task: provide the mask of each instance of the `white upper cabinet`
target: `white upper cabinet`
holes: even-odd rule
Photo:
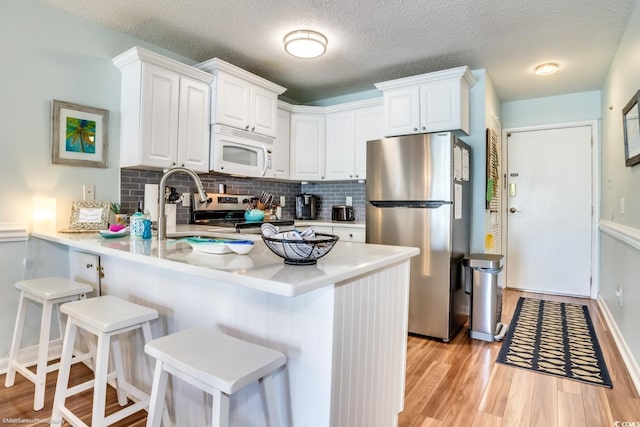
[[[355,111],[352,110],[326,114],[326,166],[325,168],[327,180],[345,180],[354,179],[355,149]]]
[[[209,172],[209,151],[210,83],[213,76],[194,68],[138,47],[135,47],[113,59],[114,64],[119,68],[122,74],[121,89],[121,130],[120,167],[160,169],[181,166],[200,172]]]
[[[355,111],[355,138],[354,179],[366,179],[366,151],[367,141],[383,138],[383,105],[375,105],[368,107],[360,108]]]
[[[291,117],[290,154],[290,179],[304,181],[320,181],[325,179],[325,114],[321,113],[300,113],[292,112]]]
[[[291,113],[284,109],[278,107],[277,114],[277,131],[275,141],[274,140],[273,167],[274,177],[277,178],[288,179],[290,175],[290,131]]]
[[[283,93],[286,89],[280,86],[217,58],[196,65],[197,68],[215,75],[212,85],[212,94],[211,123],[221,124],[275,138],[277,134],[277,96]]]
[[[469,134],[469,90],[477,81],[467,66],[379,83],[375,86],[383,91],[384,105],[384,135],[389,136],[459,130]]]
[[[326,180],[357,180],[366,179],[366,147],[367,141],[382,138],[383,105],[380,100],[363,101],[339,106],[327,107],[331,110],[348,108],[346,110],[327,113],[326,118]]]

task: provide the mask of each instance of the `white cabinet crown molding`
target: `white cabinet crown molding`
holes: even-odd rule
[[[243,79],[251,83],[269,90],[279,95],[285,92],[286,88],[274,83],[218,58],[214,58],[195,65],[196,68],[212,74],[219,70]]]
[[[393,89],[410,86],[414,86],[426,83],[430,83],[438,81],[454,79],[464,79],[471,88],[475,84],[477,80],[470,70],[468,66],[462,66],[454,68],[424,74],[397,79],[383,82],[375,83],[375,87],[380,90],[384,90]]]
[[[154,52],[136,46],[117,56],[112,60],[115,66],[121,70],[128,67],[136,64],[141,61],[157,65],[166,69],[174,71],[186,76],[208,83],[212,82],[215,77],[211,74],[180,62],[163,56]]]
[[[278,108],[281,108],[293,113],[309,113],[326,114],[363,108],[375,106],[383,106],[383,96],[374,98],[326,106],[320,106],[298,105],[289,104],[282,101],[278,101]]]

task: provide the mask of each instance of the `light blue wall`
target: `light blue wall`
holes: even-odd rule
[[[600,119],[601,91],[586,92],[516,101],[504,102],[501,108],[501,121],[504,129],[552,124],[557,123],[564,123]]]
[[[119,197],[120,71],[112,64],[112,58],[137,44],[170,57],[192,64],[194,62],[115,31],[110,30],[62,11],[46,6],[37,0],[3,0],[0,4],[0,49],[4,60],[0,72],[2,87],[2,100],[0,104],[1,132],[0,180],[3,184],[3,199],[12,202],[0,204],[0,222],[13,222],[30,223],[32,200],[35,196],[55,196],[57,200],[57,221],[59,229],[67,224],[72,200],[82,200],[82,184],[94,184],[97,200],[117,201]],[[104,169],[51,164],[51,101],[54,99],[110,110],[108,167]]]
[[[614,226],[621,225],[629,228],[636,236],[640,236],[640,165],[626,167],[624,161],[622,115],[622,109],[636,91],[640,88],[640,1],[638,0],[630,18],[625,32],[612,62],[602,94],[602,142],[601,219],[613,222]],[[607,234],[601,231],[600,266],[600,296],[611,314],[631,353],[636,365],[636,379],[640,382],[638,367],[640,360],[640,290],[639,282],[640,272],[640,249]],[[626,206],[624,214],[620,209],[620,201],[624,197]],[[616,293],[620,289],[622,296],[622,305],[620,305]]]

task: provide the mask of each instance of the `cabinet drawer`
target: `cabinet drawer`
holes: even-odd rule
[[[365,243],[365,230],[361,228],[353,227],[333,227],[333,234],[338,235],[341,241],[354,242]]]

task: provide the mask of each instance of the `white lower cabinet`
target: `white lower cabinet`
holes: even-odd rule
[[[366,238],[365,235],[365,228],[353,227],[334,226],[332,234],[337,235],[340,239],[340,241],[352,242],[361,243],[365,243]]]
[[[312,227],[316,233],[320,233],[337,235],[341,241],[346,242],[365,243],[366,237],[365,228],[351,225],[317,225],[312,222],[303,222],[299,223],[296,223],[296,227],[303,228]]]

